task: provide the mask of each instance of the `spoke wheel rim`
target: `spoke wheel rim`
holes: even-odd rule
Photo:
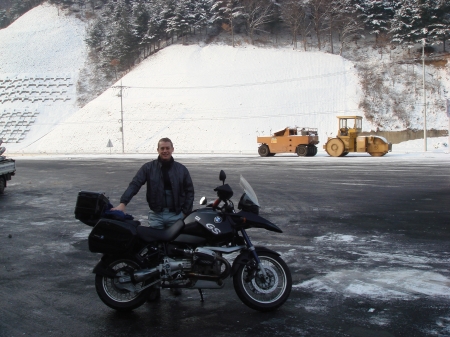
[[[136,298],[139,294],[139,291],[142,287],[142,283],[137,284],[133,286],[134,290],[135,291],[131,291],[125,288],[125,286],[119,283],[119,277],[129,276],[129,273],[125,270],[130,268],[134,270],[135,266],[123,261],[113,265],[109,266],[116,272],[116,277],[113,278],[103,277],[102,286],[105,292],[109,297],[115,301],[120,302],[129,302]],[[128,288],[132,285],[130,281]]]
[[[275,260],[269,257],[264,257],[259,259],[261,259],[261,263],[265,270],[268,277],[268,280],[262,280],[263,277],[260,272],[249,282],[245,282],[248,272],[248,268],[244,268],[242,271],[241,280],[245,293],[255,301],[264,304],[272,303],[276,301],[285,293],[287,284],[287,277],[281,265]]]

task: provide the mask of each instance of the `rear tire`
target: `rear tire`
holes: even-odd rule
[[[309,145],[308,148],[308,156],[315,156],[317,153],[317,147],[313,145]]]
[[[119,277],[126,277],[139,268],[138,264],[131,260],[125,259],[120,259],[114,261],[109,264],[109,268],[113,270],[116,274],[115,278],[110,278],[106,276],[97,274],[95,278],[95,284],[97,293],[101,300],[108,306],[116,310],[125,312],[130,311],[144,304],[148,297],[148,291],[147,289],[141,292],[137,292],[140,288],[144,286],[143,282],[135,284],[131,282],[123,283],[119,283]]]
[[[292,279],[290,271],[285,262],[276,254],[268,252],[259,252],[258,256],[266,272],[268,279],[265,280],[260,271],[257,271],[255,276],[249,280],[247,278],[250,272],[256,268],[256,264],[253,259],[245,265],[240,265],[233,277],[233,285],[238,296],[244,304],[253,309],[264,312],[275,310],[283,304],[288,298],[290,294],[292,286]]]
[[[269,147],[265,144],[261,145],[258,149],[258,152],[261,157],[266,157],[270,155]]]

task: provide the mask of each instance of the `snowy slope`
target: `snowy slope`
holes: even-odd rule
[[[41,5],[26,13],[7,28],[0,30],[0,112],[3,122],[9,125],[10,132],[3,132],[4,141],[8,143],[7,148],[8,152],[13,152],[18,149],[23,149],[50,131],[59,123],[78,110],[76,103],[76,87],[80,70],[85,63],[87,52],[84,40],[86,31],[85,24],[75,17],[59,13],[56,7],[47,5]],[[15,140],[8,142],[9,137],[18,139],[24,137],[18,144]],[[1,132],[5,126],[0,125]]]
[[[8,154],[60,153],[122,153],[121,108],[123,112],[125,153],[155,153],[156,141],[162,137],[169,137],[174,141],[177,153],[204,153],[257,154],[256,135],[268,135],[287,126],[314,127],[319,129],[319,151],[327,136],[336,133],[338,115],[364,115],[358,107],[361,99],[361,89],[353,63],[337,55],[318,52],[305,52],[288,48],[258,48],[251,46],[234,47],[219,44],[182,46],[174,45],[164,49],[147,59],[115,84],[125,86],[121,102],[119,88],[111,88],[81,109],[76,106],[76,86],[80,70],[88,57],[85,42],[85,23],[73,17],[66,16],[50,5],[42,5],[30,11],[9,27],[0,31],[0,85],[14,79],[22,83],[20,87],[0,88],[0,112],[10,113],[1,120],[23,123],[11,113],[25,113],[25,126],[15,127],[21,129],[16,133],[7,135],[13,140],[6,143]],[[440,117],[428,122],[428,127],[440,129],[448,123],[443,112]],[[424,148],[419,141],[407,147],[408,151]],[[430,150],[434,143],[448,141],[444,139],[430,139]],[[369,131],[374,128],[365,121],[363,131]],[[110,139],[113,145],[111,149],[106,146]],[[28,92],[20,93],[24,87]]]
[[[167,48],[148,59],[121,80],[122,85],[126,87],[123,97],[125,152],[154,152],[157,140],[162,137],[172,137],[179,153],[256,153],[256,134],[266,134],[288,126],[303,126],[318,127],[321,132],[320,136],[325,139],[325,132],[336,129],[336,114],[358,114],[358,83],[351,63],[338,56],[319,53],[304,53],[288,50],[248,48],[236,48],[214,45],[204,47],[175,45]],[[114,146],[113,152],[121,151],[120,113],[121,105],[118,89],[109,89],[98,98],[84,107],[33,146],[32,151],[59,153],[71,152],[104,153],[110,138]]]

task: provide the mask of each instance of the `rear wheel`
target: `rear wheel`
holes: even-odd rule
[[[144,285],[143,282],[135,284],[130,281],[126,282],[119,282],[120,278],[127,278],[136,270],[140,268],[134,261],[126,259],[120,259],[110,263],[109,267],[115,274],[115,278],[110,278],[106,276],[97,274],[95,278],[95,284],[97,293],[101,300],[108,306],[119,311],[130,311],[142,305],[147,300],[148,294],[148,290],[146,290],[139,292]]]
[[[258,149],[258,152],[261,157],[266,157],[270,155],[269,147],[265,144],[261,145]]]
[[[317,153],[317,147],[313,145],[309,145],[308,148],[308,156],[315,156]]]
[[[298,156],[307,156],[309,152],[308,147],[305,145],[298,145],[296,149],[296,152]]]
[[[279,307],[288,299],[292,286],[292,280],[290,270],[284,261],[276,254],[261,251],[258,255],[266,274],[266,278],[261,272],[253,259],[245,265],[240,265],[237,271],[233,277],[233,285],[238,296],[244,304],[253,309],[261,311],[269,311],[274,310]]]
[[[384,156],[386,153],[382,152],[369,152],[370,155],[376,157]]]

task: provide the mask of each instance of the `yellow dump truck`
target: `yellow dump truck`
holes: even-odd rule
[[[338,133],[336,137],[329,137],[323,148],[330,156],[337,157],[345,156],[350,152],[366,152],[373,156],[383,156],[392,150],[392,144],[383,137],[374,135],[364,136],[360,136],[362,129],[362,116],[338,116]]]
[[[299,128],[297,127],[293,128],[287,127],[284,129],[276,132],[271,136],[263,136],[257,137],[257,143],[261,144],[258,149],[259,155],[263,157],[272,156],[278,153],[295,153],[299,156],[315,156],[317,153],[317,149],[316,145],[319,143],[318,132],[316,128]]]

